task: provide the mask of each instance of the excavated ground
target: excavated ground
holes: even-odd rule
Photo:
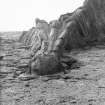
[[[24,69],[17,67],[27,64],[30,58],[29,56],[29,52],[24,48],[19,48],[17,47],[22,45],[21,44],[9,39],[10,40],[6,39],[1,41],[0,48],[0,55],[4,56],[3,60],[1,56],[0,61],[0,105],[105,105],[105,48],[104,46],[100,46],[83,51],[74,51],[70,54],[73,56],[77,59],[80,60],[83,64],[80,68],[74,69],[73,69],[68,73],[67,74],[59,73],[55,75],[49,76],[42,76],[29,80],[24,81],[19,79],[17,75]]]

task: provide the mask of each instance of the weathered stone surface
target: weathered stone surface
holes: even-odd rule
[[[71,51],[72,49],[83,48],[87,46],[92,46],[103,43],[105,40],[105,33],[104,29],[105,25],[105,15],[104,10],[105,12],[105,5],[104,7],[105,0],[85,0],[83,6],[75,10],[74,12],[65,14],[60,16],[61,17],[57,20],[51,22],[50,21],[49,26],[44,20],[36,19],[36,27],[35,27],[37,31],[34,32],[39,32],[33,35],[30,34],[27,41],[24,41],[28,44],[27,45],[31,44],[31,49],[33,52],[34,59],[33,62],[32,63],[37,64],[36,65],[41,63],[41,61],[46,63],[43,64],[46,68],[49,63],[50,60],[49,55],[53,55],[53,57],[58,58],[58,62],[63,62],[61,61],[60,61],[65,50],[66,51]],[[42,65],[39,66],[35,66],[34,68],[37,67],[37,68],[38,70],[38,67],[40,72],[42,68],[44,66]],[[47,43],[49,49],[45,48],[45,42]],[[36,35],[38,37],[39,41],[35,41],[36,37],[35,39]],[[57,65],[53,64],[53,60],[52,58],[52,63],[53,67]],[[47,71],[51,71],[52,68],[48,68]],[[35,59],[36,61],[38,62],[36,63],[34,63],[34,62]],[[47,57],[48,55],[48,59],[46,59],[46,55]],[[37,60],[37,59],[41,59],[40,60],[37,61]],[[38,47],[38,48],[36,47],[37,45]],[[44,61],[45,58],[46,60]],[[47,34],[47,38],[46,36]],[[42,60],[43,58],[43,61]]]
[[[69,47],[73,48],[89,45],[93,45],[99,43],[103,43],[101,42],[105,40],[105,38],[104,34],[105,34],[104,28],[105,22],[105,16],[104,9],[105,11],[104,3],[105,1],[99,0],[101,1],[95,0],[85,0],[84,5],[76,10],[72,13],[68,13],[60,16],[62,17],[59,18],[59,22],[60,21],[66,25],[68,25],[68,27],[66,27],[68,34],[67,36],[69,36],[68,41],[69,39]],[[71,21],[71,25],[70,23]]]
[[[55,45],[55,42],[57,39],[62,30],[61,29],[62,25],[61,22],[58,21],[58,20],[54,20],[50,22],[51,31],[49,37],[49,41],[48,52],[51,52],[53,49]]]
[[[24,39],[26,35],[26,33],[29,31],[23,31],[22,34],[19,39],[19,42],[22,42]]]
[[[57,72],[57,71],[61,71],[59,70],[60,68],[59,60],[52,55],[42,56],[38,55],[40,56],[37,56],[36,60],[31,63],[31,67],[32,73],[36,72],[37,74],[42,75],[53,74]]]
[[[73,69],[69,72],[65,74],[63,72],[59,73],[56,73],[52,75],[39,76],[39,74],[37,78],[37,76],[29,75],[29,79],[26,75],[22,75],[24,74],[24,70],[29,69],[27,68],[22,67],[25,62],[24,61],[23,59],[23,63],[20,68],[16,68],[13,63],[18,59],[23,58],[26,56],[27,50],[26,53],[24,49],[11,49],[11,44],[15,45],[16,43],[12,43],[7,44],[7,41],[5,41],[5,44],[2,43],[4,50],[2,50],[4,55],[5,53],[8,54],[7,52],[11,52],[9,56],[6,55],[0,62],[4,62],[2,63],[4,64],[8,63],[8,60],[11,64],[12,62],[11,67],[5,67],[1,65],[0,68],[1,72],[0,73],[0,88],[1,92],[0,96],[0,103],[6,105],[13,105],[17,104],[22,105],[39,105],[43,104],[48,105],[64,105],[62,104],[69,105],[75,104],[78,105],[105,105],[105,54],[105,48],[93,48],[89,50],[84,50],[86,51],[81,50],[72,52],[72,56],[73,56],[83,62],[84,62],[84,66],[83,66],[79,68]],[[64,59],[63,57],[63,62],[68,61],[69,56],[71,56],[71,53],[68,53],[68,57]],[[46,55],[48,56],[44,56],[43,63],[44,59],[48,59],[53,57],[50,55]],[[62,55],[67,56],[67,53]],[[42,68],[43,66],[45,67],[47,65],[43,65]],[[20,78],[17,77],[20,76]],[[50,56],[49,58],[47,57]]]
[[[20,69],[18,71],[16,67],[14,67],[14,63],[18,57],[18,59],[27,55],[22,55],[24,51],[21,49],[16,50],[12,48],[11,50],[11,46],[10,42],[8,43],[9,42],[5,40],[2,44],[3,50],[2,48],[2,53],[6,54],[3,59],[1,59],[0,63],[3,62],[3,64],[8,64],[8,62],[12,63],[10,68],[8,66],[5,68],[6,65],[2,66],[1,64],[0,68],[1,72],[0,73],[0,93],[1,91],[0,98],[0,103],[4,105],[33,105],[75,105],[105,105],[105,46],[104,48],[100,47],[94,48],[87,50],[78,50],[74,51],[74,54],[72,51],[72,56],[73,56],[83,62],[84,62],[84,66],[78,69],[74,69],[70,72],[66,74],[62,73],[60,73],[52,75],[42,76],[38,76],[38,78],[34,80],[30,80],[30,78],[27,78],[27,81],[22,81],[16,77],[19,76],[22,72],[21,65]],[[37,55],[36,64],[34,70],[39,69],[39,73],[43,74],[47,72],[56,66],[58,61],[54,59],[58,56],[59,52],[58,53],[57,52],[53,50],[47,55]],[[64,59],[61,55],[60,57],[62,61],[63,59],[63,62],[68,62],[68,57]],[[65,38],[65,34],[61,34],[59,38],[64,39],[62,38],[67,39]],[[58,40],[56,45],[63,44],[61,40],[60,41]],[[8,54],[9,51],[13,52],[17,52],[16,53],[12,53]],[[16,75],[12,75],[14,71],[16,71]],[[102,0],[96,0],[95,1],[99,2]],[[47,61],[51,61],[49,67],[49,62]],[[71,53],[69,53],[69,56],[71,56]],[[23,59],[23,64],[25,63]],[[78,34],[74,37],[75,40],[75,38]],[[15,44],[11,42],[12,44],[16,45]],[[61,50],[57,49],[59,50],[58,51],[63,51]],[[33,78],[31,75],[31,79]],[[91,3],[92,0],[90,0]],[[96,5],[95,2],[94,5]]]
[[[35,20],[36,24],[36,27],[31,28],[28,32],[23,32],[22,36],[20,38],[21,42],[22,42],[27,46],[29,46],[31,51],[35,54],[38,50],[43,49],[44,49],[44,45],[46,47],[44,43],[47,43],[48,41],[48,37],[50,36],[48,36],[50,32],[50,28],[48,23],[46,21],[38,19]]]
[[[76,10],[72,13],[69,13],[61,16],[58,21],[57,21],[53,24],[52,22],[52,26],[55,26],[52,28],[51,35],[53,38],[51,40],[49,45],[50,53],[54,52],[57,55],[55,56],[63,57],[61,56],[64,51],[64,49],[69,51],[75,48],[82,48],[88,46],[92,46],[104,42],[105,38],[105,33],[104,29],[105,23],[105,15],[104,11],[105,9],[105,5],[104,7],[105,0],[86,0],[84,3],[84,5]],[[58,23],[57,22],[61,23],[63,25],[60,28],[56,27]],[[59,30],[62,29],[62,31],[60,34]],[[56,33],[58,32],[57,36],[56,37]],[[46,64],[47,66],[47,61]]]

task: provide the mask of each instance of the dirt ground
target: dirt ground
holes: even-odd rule
[[[1,41],[0,48],[0,55],[2,55],[5,57],[0,59],[0,105],[105,105],[105,48],[104,46],[100,46],[83,51],[74,51],[70,54],[73,56],[77,59],[83,63],[83,65],[79,68],[73,69],[68,72],[68,74],[60,73],[50,76],[42,76],[29,80],[25,81],[21,80],[18,78],[18,74],[23,70],[24,71],[21,67],[21,65],[26,65],[28,62],[30,58],[29,53],[30,52],[23,48],[18,48],[21,44],[17,42],[10,39],[6,39]]]

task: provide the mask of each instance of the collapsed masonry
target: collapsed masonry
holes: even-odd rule
[[[77,9],[72,13],[68,13],[63,15],[61,15],[59,19],[51,22],[49,24],[43,20],[36,19],[36,27],[34,27],[27,32],[23,32],[23,34],[20,39],[25,45],[30,46],[30,49],[33,53],[33,57],[30,64],[30,71],[32,71],[37,72],[37,73],[42,75],[46,74],[53,73],[60,70],[60,69],[65,61],[61,60],[66,57],[63,56],[64,51],[71,51],[72,49],[83,48],[87,46],[92,46],[105,43],[105,0],[85,0],[83,6]],[[68,59],[70,59],[69,62],[70,64],[71,57]],[[71,62],[74,61],[73,58]]]

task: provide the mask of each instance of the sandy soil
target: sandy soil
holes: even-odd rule
[[[3,60],[1,57],[0,62],[0,105],[105,105],[105,50],[104,46],[99,46],[96,48],[92,48],[88,50],[82,51],[74,51],[71,53],[76,59],[80,60],[83,64],[80,68],[70,70],[67,74],[59,73],[55,75],[49,76],[41,76],[30,80],[24,81],[19,79],[18,76],[19,73],[27,68],[22,69],[21,66],[27,64],[30,58],[29,55],[29,51],[23,48],[19,49],[18,46],[22,45],[21,44],[17,42],[15,42],[7,39],[2,41],[0,45],[0,55],[4,56]]]

